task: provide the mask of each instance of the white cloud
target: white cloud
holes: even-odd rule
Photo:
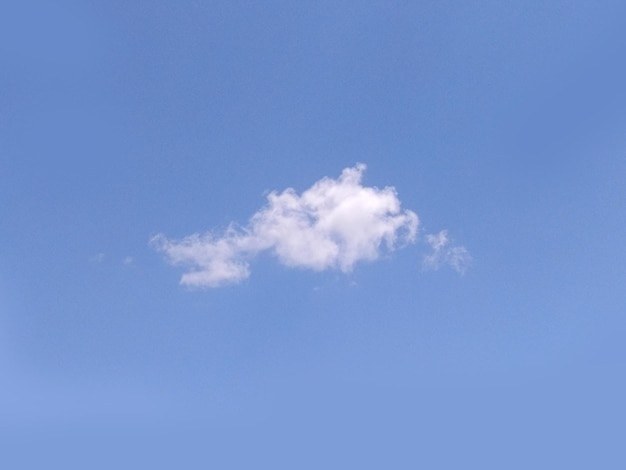
[[[193,287],[215,287],[244,280],[250,275],[249,261],[261,251],[270,251],[285,265],[315,270],[338,269],[344,272],[350,272],[357,262],[377,259],[384,250],[393,251],[399,243],[411,243],[415,242],[418,226],[418,217],[414,212],[402,209],[394,187],[379,188],[362,186],[361,180],[366,167],[362,163],[350,168],[345,168],[338,179],[323,178],[301,194],[290,188],[280,193],[272,191],[267,197],[267,205],[252,216],[247,226],[239,228],[232,224],[223,235],[217,236],[211,233],[191,235],[180,240],[172,240],[160,234],[152,238],[151,244],[173,264],[189,267],[189,271],[182,276],[181,284]]]
[[[424,266],[428,269],[439,269],[443,264],[447,264],[461,274],[464,274],[471,262],[471,258],[466,248],[462,246],[451,246],[447,230],[443,230],[436,234],[432,234],[426,235],[426,240],[432,249],[432,253],[424,257]]]

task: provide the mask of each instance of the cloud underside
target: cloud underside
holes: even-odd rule
[[[172,240],[160,233],[150,241],[156,249],[164,253],[171,264],[187,266],[188,270],[181,278],[181,284],[191,287],[215,287],[242,281],[250,276],[250,261],[261,252],[271,252],[283,265],[320,271],[334,269],[349,273],[357,262],[376,260],[384,251],[391,252],[400,244],[414,243],[418,227],[418,215],[411,211],[402,209],[394,187],[379,188],[362,186],[361,182],[366,166],[360,163],[354,167],[344,169],[339,179],[323,178],[300,195],[290,188],[280,193],[272,191],[267,197],[267,204],[251,217],[247,226],[238,227],[233,224],[219,237],[212,233],[190,235],[180,240]]]

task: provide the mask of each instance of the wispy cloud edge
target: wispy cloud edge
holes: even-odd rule
[[[426,242],[430,245],[432,252],[424,257],[423,264],[426,269],[438,270],[443,265],[448,265],[460,274],[464,274],[471,264],[472,259],[468,251],[464,246],[452,245],[447,230],[441,230],[438,234],[426,234]]]

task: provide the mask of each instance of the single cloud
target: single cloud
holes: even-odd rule
[[[280,192],[271,192],[267,197],[267,205],[252,216],[247,226],[239,228],[232,223],[221,237],[211,233],[191,235],[180,240],[172,240],[160,233],[151,239],[152,246],[164,254],[171,264],[187,266],[190,270],[181,277],[181,284],[191,287],[215,287],[242,281],[250,276],[249,261],[262,251],[272,252],[283,265],[317,271],[336,269],[349,273],[357,262],[375,260],[385,251],[392,252],[397,245],[415,242],[419,223],[417,213],[402,209],[394,187],[379,188],[362,186],[361,182],[366,166],[359,163],[354,167],[344,169],[339,179],[323,178],[301,194],[290,188]]]
[[[105,254],[101,252],[99,253],[97,253],[91,257],[90,257],[89,261],[94,264],[98,264],[102,263],[105,259]]]
[[[438,269],[445,264],[449,265],[459,273],[464,274],[471,262],[471,258],[466,248],[462,246],[451,246],[447,230],[443,230],[436,234],[432,234],[426,235],[426,240],[432,249],[432,253],[424,257],[424,266],[428,269]]]

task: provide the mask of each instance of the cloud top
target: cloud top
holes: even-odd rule
[[[290,188],[279,193],[274,191],[267,196],[267,204],[252,216],[246,227],[236,227],[233,223],[220,237],[212,233],[190,235],[180,240],[172,240],[160,234],[152,238],[151,243],[158,251],[163,252],[170,263],[189,267],[181,279],[181,284],[192,287],[215,287],[244,280],[250,275],[250,260],[262,251],[272,252],[283,265],[320,271],[330,269],[350,272],[357,262],[375,260],[385,251],[393,251],[399,244],[414,243],[418,227],[418,215],[409,210],[403,210],[394,187],[379,188],[362,186],[361,182],[366,166],[358,163],[355,167],[345,168],[338,179],[325,177],[301,194]]]

